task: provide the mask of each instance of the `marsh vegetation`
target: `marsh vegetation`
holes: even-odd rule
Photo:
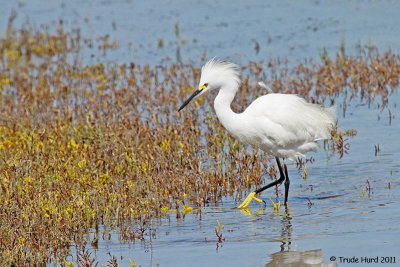
[[[53,27],[36,27],[13,28],[11,19],[5,35],[0,41],[0,177],[0,263],[9,265],[58,263],[67,266],[72,245],[77,247],[80,263],[93,263],[91,255],[85,250],[85,246],[96,247],[99,240],[106,238],[110,230],[119,229],[121,239],[127,242],[149,238],[153,235],[152,224],[157,218],[172,216],[183,219],[186,215],[192,213],[201,215],[204,204],[221,202],[225,196],[238,202],[253,188],[276,178],[277,168],[267,155],[257,149],[242,147],[222,128],[212,110],[212,95],[201,98],[184,113],[177,113],[178,107],[198,83],[202,58],[198,62],[164,61],[154,66],[132,62],[111,62],[107,60],[107,49],[117,49],[118,45],[107,38],[92,40],[82,35],[80,29],[66,30],[61,23]],[[242,67],[242,84],[233,106],[234,110],[239,111],[264,91],[256,85],[258,81],[268,81],[272,89],[280,92],[298,94],[313,102],[329,105],[336,104],[346,114],[347,103],[356,98],[362,102],[382,110],[388,109],[389,97],[399,84],[400,56],[389,51],[380,52],[374,47],[360,47],[358,56],[346,55],[344,47],[332,58],[322,51],[319,59],[308,59],[298,62],[291,62],[286,59],[273,59],[267,62],[250,62]],[[351,147],[351,138],[357,134],[357,129],[339,129],[332,132],[332,140],[322,145],[330,157],[342,157]],[[83,46],[103,51],[103,59],[96,63],[86,63]],[[298,159],[299,177],[306,178],[305,164],[312,164],[313,159]],[[216,240],[224,242],[220,225]],[[86,234],[94,229],[95,237]],[[110,261],[118,262],[112,256]]]

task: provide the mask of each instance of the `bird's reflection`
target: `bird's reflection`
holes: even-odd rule
[[[263,214],[263,213],[265,209],[263,208],[259,208],[257,211],[253,212],[248,208],[243,208],[239,210],[245,215],[251,217],[256,217],[262,214]]]
[[[271,261],[265,265],[269,267],[276,266],[303,266],[324,267],[337,266],[337,263],[323,263],[323,254],[321,249],[313,250],[291,251],[292,238],[293,226],[291,221],[292,219],[288,211],[281,219],[281,240],[280,251],[275,253],[271,255]]]
[[[291,220],[293,219],[292,218],[287,210],[284,216],[282,216],[281,223],[281,242],[282,242],[280,246],[281,250],[279,251],[285,251],[285,246],[287,251],[290,251],[291,247],[291,243],[292,239],[291,235],[293,230]]]
[[[265,265],[270,267],[275,266],[297,266],[302,266],[325,267],[338,266],[337,263],[323,263],[323,253],[321,249],[313,250],[307,250],[293,251],[291,250],[292,240],[292,235],[293,229],[292,218],[289,211],[285,209],[285,212],[281,212],[277,213],[275,212],[270,216],[275,216],[277,215],[281,217],[280,239],[279,237],[278,240],[280,243],[280,250],[277,252],[271,255],[271,261]],[[256,211],[252,211],[247,208],[245,208],[240,211],[247,216],[254,217],[258,217],[264,213],[265,208],[261,208]]]
[[[337,263],[323,263],[323,255],[322,250],[314,250],[292,251],[280,251],[275,253],[271,255],[271,261],[264,266],[268,267],[281,266],[295,267],[299,266],[326,267],[331,267],[338,266]]]

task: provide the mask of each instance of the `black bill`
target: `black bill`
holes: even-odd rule
[[[178,111],[181,111],[186,105],[190,103],[192,99],[198,95],[202,90],[197,89],[186,101],[182,104]]]

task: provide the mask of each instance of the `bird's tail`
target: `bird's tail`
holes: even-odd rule
[[[334,105],[330,107],[321,107],[321,111],[323,111],[319,114],[321,115],[320,121],[321,119],[321,123],[323,123],[325,127],[321,128],[323,129],[323,134],[321,139],[329,139],[331,134],[331,132],[337,124],[336,105]]]

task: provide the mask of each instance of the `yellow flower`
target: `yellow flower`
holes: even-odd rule
[[[126,182],[128,186],[128,187],[132,187],[134,182],[132,181],[134,180],[127,180]]]
[[[188,206],[189,205],[185,205],[184,204],[183,209],[184,214],[191,214],[193,212],[193,208]]]
[[[23,247],[25,244],[25,238],[21,237],[19,237],[18,240],[20,246]]]
[[[158,120],[155,114],[154,113],[152,114],[153,120],[154,120],[156,124],[158,124]]]
[[[161,145],[161,148],[164,150],[168,149],[170,146],[170,140],[164,140]]]
[[[5,86],[11,85],[10,84],[10,80],[6,78],[3,78],[1,81],[0,85]]]
[[[163,214],[167,214],[169,209],[167,208],[169,207],[162,207],[161,210],[162,215]]]
[[[73,138],[72,138],[69,143],[69,145],[76,149],[79,147],[79,143],[78,145]]]
[[[181,149],[183,149],[184,146],[180,140],[178,144]]]
[[[147,164],[147,163],[143,161],[142,164],[142,169],[144,173],[146,173],[148,169]]]
[[[79,160],[78,166],[81,170],[82,169],[86,166],[86,160],[81,160],[80,162]]]
[[[25,184],[30,184],[32,181],[31,176],[29,176],[25,178]]]

